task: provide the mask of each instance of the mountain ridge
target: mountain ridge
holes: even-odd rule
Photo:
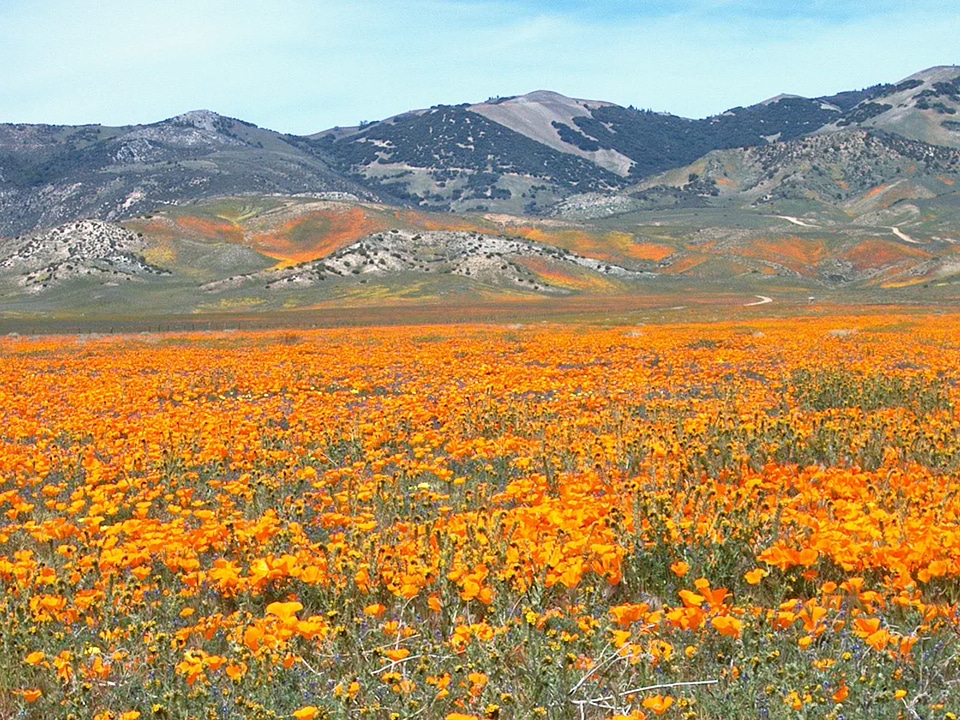
[[[960,66],[937,66],[893,83],[812,98],[783,94],[699,120],[544,91],[409,111],[378,122],[302,136],[284,134],[203,108],[157,122],[120,127],[0,124],[0,316],[12,312],[225,312],[393,302],[526,302],[532,299],[720,291],[803,298],[823,292],[858,293],[881,299],[891,292],[948,297],[960,280],[960,138]]]
[[[219,196],[250,194],[327,194],[406,207],[449,212],[505,212],[515,214],[546,214],[570,197],[586,193],[620,194],[632,185],[666,171],[687,166],[714,150],[763,146],[816,133],[833,133],[852,127],[884,131],[936,145],[960,148],[960,66],[941,64],[894,83],[811,98],[784,93],[747,107],[736,107],[707,118],[691,119],[616,105],[607,101],[567,97],[551,90],[410,111],[354,128],[336,128],[306,136],[287,135],[209,110],[192,110],[155,123],[119,127],[0,124],[0,236],[13,236],[85,217],[117,221],[165,205]]]

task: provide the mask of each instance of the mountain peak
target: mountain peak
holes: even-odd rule
[[[952,79],[960,75],[960,65],[940,65],[928,68],[909,76],[905,80],[919,79],[930,81],[939,81]]]
[[[185,126],[190,126],[201,130],[216,131],[218,122],[224,117],[210,110],[203,109],[186,112],[169,119],[172,123]]]
[[[573,98],[552,90],[539,89],[522,95],[499,98],[475,105],[474,107],[494,105],[508,105],[531,104],[559,107],[583,107],[588,104],[594,106],[605,106],[613,104],[606,101],[601,101]]]
[[[556,101],[569,101],[573,99],[558,92],[550,90],[539,89],[519,96],[514,100],[519,100],[533,102]]]
[[[786,93],[782,93],[764,100],[758,104],[763,106],[775,104],[783,100],[794,99],[806,99],[799,95]]]
[[[579,156],[592,162],[606,170],[625,178],[633,164],[630,158],[616,151],[602,149],[595,139],[584,135],[578,128],[577,119],[592,120],[594,111],[600,108],[612,107],[612,103],[572,98],[550,90],[537,90],[523,95],[506,98],[470,106],[470,110],[555,150]]]

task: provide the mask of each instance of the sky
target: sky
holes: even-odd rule
[[[898,80],[930,66],[960,64],[960,4],[955,0],[349,0],[83,0],[1,0],[0,19],[0,122],[121,125],[154,122],[191,110],[208,109],[278,131],[301,134],[381,119],[409,110],[441,104],[471,103],[548,88],[566,95],[700,118],[785,93],[816,97]]]

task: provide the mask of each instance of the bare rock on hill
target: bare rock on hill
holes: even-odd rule
[[[329,279],[342,278],[370,279],[405,273],[461,276],[489,285],[507,288],[518,288],[546,293],[561,293],[565,291],[546,282],[530,267],[547,266],[561,270],[583,271],[605,277],[624,280],[636,280],[653,277],[652,273],[640,272],[572,253],[566,250],[522,239],[467,232],[441,231],[421,232],[393,230],[368,236],[322,259],[279,270],[268,270],[248,275],[232,277],[206,285],[204,289],[212,293],[250,283],[262,283],[269,289],[308,287]]]
[[[145,244],[138,235],[116,224],[95,220],[79,220],[45,231],[21,237],[0,245],[0,275],[16,278],[17,284],[31,292],[39,293],[54,285],[78,278],[94,278],[105,282],[131,279],[138,276],[170,274],[144,260],[141,254]]]

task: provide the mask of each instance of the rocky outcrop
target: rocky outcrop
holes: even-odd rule
[[[498,287],[517,288],[547,293],[563,292],[530,269],[530,260],[546,264],[558,270],[582,270],[611,278],[634,280],[652,277],[650,273],[633,271],[620,266],[581,256],[559,248],[521,239],[467,232],[437,231],[417,233],[409,231],[393,230],[374,234],[342,249],[323,259],[280,270],[270,270],[230,278],[205,285],[205,291],[215,292],[252,283],[262,284],[268,289],[307,287],[335,278],[378,278],[405,273],[460,276]]]
[[[0,245],[0,275],[16,278],[19,285],[31,292],[41,292],[55,285],[79,278],[93,278],[105,281],[125,280],[144,275],[162,275],[168,272],[145,261],[140,253],[145,247],[140,237],[118,225],[96,220],[80,220],[46,231],[25,236]]]

